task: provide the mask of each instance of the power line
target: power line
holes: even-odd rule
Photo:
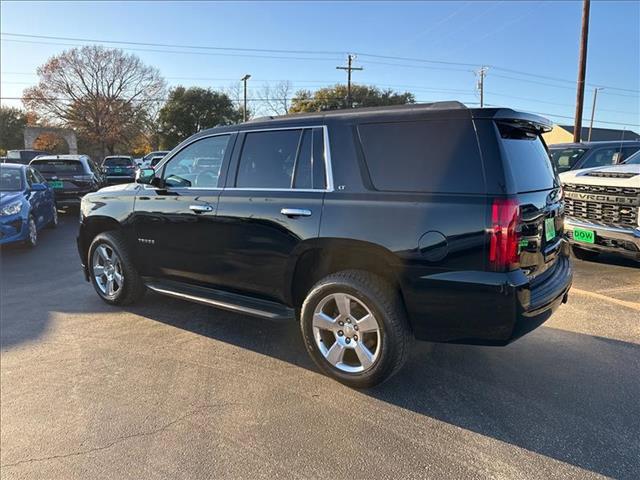
[[[343,55],[347,52],[333,51],[277,49],[269,49],[238,47],[224,47],[197,45],[171,44],[148,42],[137,42],[114,40],[106,40],[71,37],[64,37],[1,32],[0,35],[25,38],[35,38],[51,40],[76,41],[83,42],[106,43],[124,45],[150,46],[189,49],[223,51],[294,54],[321,55]],[[354,52],[354,54],[363,57],[386,59],[409,62],[471,67],[478,68],[480,64],[447,61],[410,57],[404,57],[376,54],[364,52]],[[574,84],[575,82],[567,79],[537,74],[490,64],[486,66],[500,71],[566,83]],[[636,90],[599,84],[588,84],[592,86],[603,87],[608,89],[634,93],[639,92]],[[316,59],[300,56],[299,60],[333,60],[331,59]],[[199,52],[182,52],[168,51],[172,53],[192,53],[196,54]],[[281,58],[269,56],[256,56],[260,58]],[[281,57],[285,59],[292,59],[292,57]],[[42,42],[48,45],[52,42]],[[163,54],[167,51],[158,51]],[[141,50],[145,51],[157,51],[155,50]]]

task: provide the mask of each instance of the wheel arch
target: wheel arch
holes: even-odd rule
[[[288,304],[299,309],[307,293],[315,283],[327,275],[343,270],[361,270],[373,273],[383,278],[400,289],[400,281],[398,275],[399,258],[389,250],[379,245],[365,241],[339,238],[315,239],[301,243],[291,257],[286,271],[285,288],[285,298]]]
[[[91,216],[85,218],[82,222],[78,239],[78,246],[83,263],[85,264],[90,246],[94,238],[101,233],[108,231],[121,230],[122,226],[118,221],[110,217],[104,216]]]

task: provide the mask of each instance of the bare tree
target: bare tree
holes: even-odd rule
[[[99,148],[102,154],[113,153],[116,146],[127,145],[148,126],[166,92],[166,85],[156,68],[145,65],[137,56],[125,53],[121,50],[95,46],[87,46],[69,50],[51,58],[37,70],[40,79],[38,85],[25,90],[22,101],[28,109],[37,113],[43,120],[74,129],[89,143]]]
[[[261,107],[270,115],[285,115],[289,113],[290,103],[293,87],[290,81],[281,81],[273,85],[265,84],[258,94],[259,99],[262,103]]]
[[[227,88],[223,92],[229,97],[235,106],[241,114],[242,118],[242,113],[244,109],[244,91],[242,82],[237,82],[232,84]],[[251,101],[249,101],[247,108],[247,118],[249,119],[253,117],[253,112],[251,106]],[[247,95],[250,97],[250,94]]]

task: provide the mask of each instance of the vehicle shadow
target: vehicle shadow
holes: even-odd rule
[[[39,338],[46,330],[50,321],[50,311],[66,311],[71,306],[79,311],[83,308],[95,311],[109,306],[94,304],[89,305],[90,300],[78,295],[84,288],[84,282],[81,271],[78,267],[79,262],[77,253],[69,240],[74,239],[78,226],[77,220],[78,209],[59,209],[60,225],[54,229],[45,228],[39,232],[38,244],[34,249],[18,244],[3,245],[0,249],[0,348],[5,349]]]
[[[402,408],[604,475],[620,478],[638,478],[640,453],[640,376],[640,345],[545,327],[504,348],[438,344],[417,342],[405,368],[391,380],[375,388],[363,391],[367,395]],[[279,359],[300,367],[317,371],[305,351],[296,322],[277,323],[229,313],[216,314],[217,310],[150,294],[141,306],[129,309],[132,313],[204,336]]]
[[[586,264],[591,264],[608,265],[624,267],[635,269],[640,269],[640,262],[628,257],[620,255],[606,253],[602,253],[592,259],[586,260],[580,260],[573,256],[572,257],[574,262],[583,262]]]

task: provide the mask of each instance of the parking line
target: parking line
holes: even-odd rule
[[[606,301],[622,306],[635,310],[640,311],[640,302],[634,302],[621,300],[597,293],[592,292],[575,288],[571,288],[570,292],[579,294]]]

